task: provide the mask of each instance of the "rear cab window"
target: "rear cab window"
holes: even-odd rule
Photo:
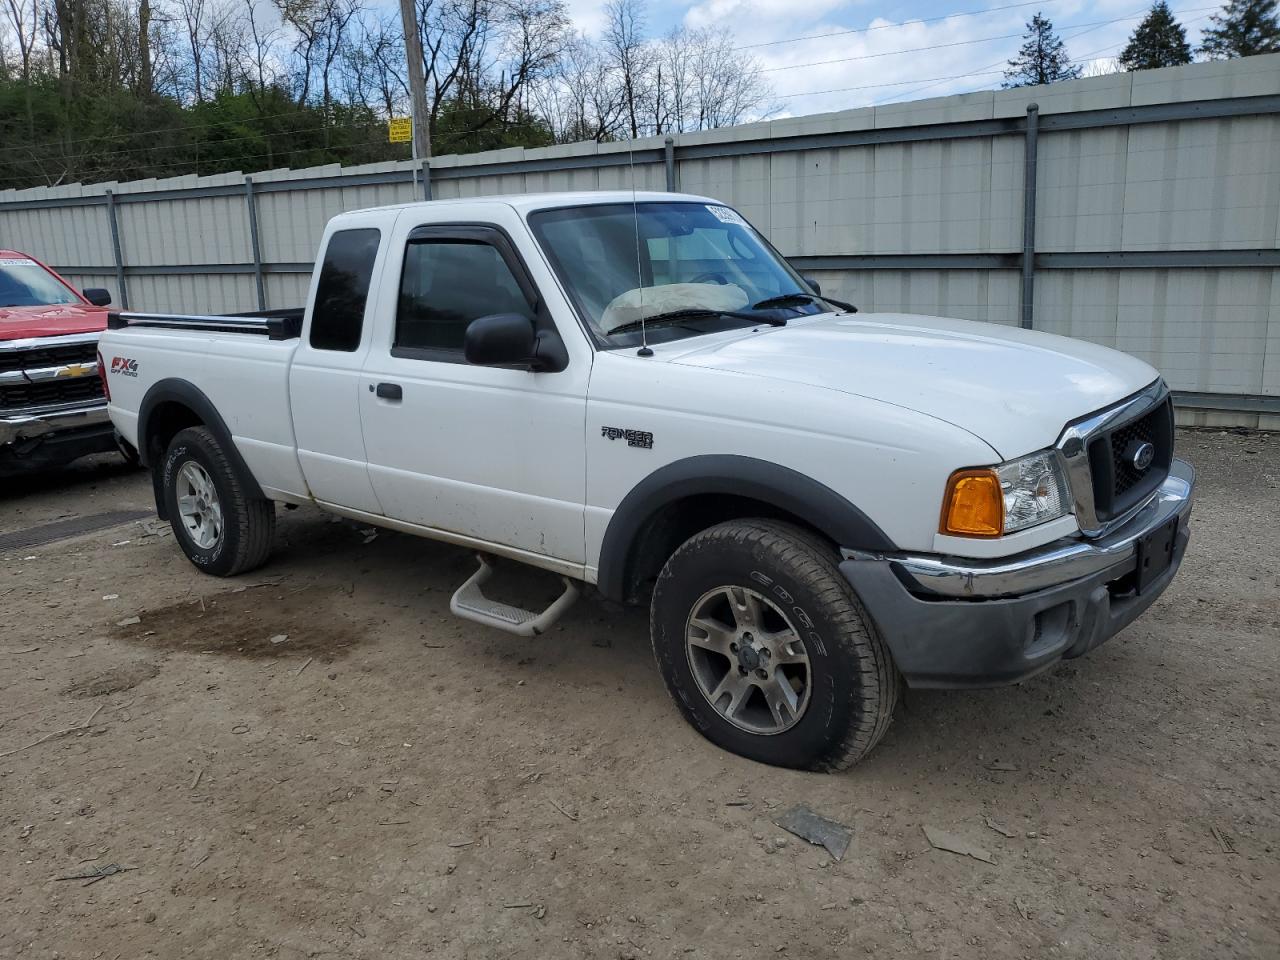
[[[321,265],[310,326],[309,341],[311,347],[320,350],[352,352],[358,349],[361,339],[367,302],[382,232],[374,227],[335,231],[330,237]]]

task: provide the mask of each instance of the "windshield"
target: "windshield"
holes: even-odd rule
[[[719,205],[691,202],[644,202],[581,206],[534,212],[528,220],[581,313],[608,347],[640,344],[639,319],[659,318],[647,331],[648,342],[654,343],[743,326],[751,320],[740,315],[762,301],[787,294],[809,294],[806,285],[735,210]],[[802,301],[785,306],[790,316],[828,311],[826,304]],[[761,323],[776,315],[777,306],[760,312]],[[680,316],[667,317],[675,311],[686,311]]]
[[[39,264],[28,258],[0,257],[0,307],[51,305],[56,304],[75,304],[80,302],[79,298],[66,286]]]

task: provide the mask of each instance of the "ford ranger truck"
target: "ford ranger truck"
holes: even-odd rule
[[[117,449],[97,368],[96,351],[99,333],[105,328],[111,295],[105,289],[78,291],[38,260],[16,251],[0,249],[0,477],[60,465],[85,455]]]
[[[711,742],[760,762],[811,769],[843,768],[863,758],[885,734],[903,686],[961,688],[1014,683],[1094,648],[1138,617],[1168,587],[1186,550],[1194,471],[1173,456],[1173,413],[1168,387],[1147,363],[1097,345],[1007,326],[927,316],[857,312],[803,279],[737,211],[712,199],[671,193],[555,193],[438,201],[343,213],[326,226],[305,309],[272,317],[114,314],[101,342],[114,425],[152,471],[156,504],[192,564],[211,575],[230,576],[263,564],[271,547],[276,504],[313,504],[346,518],[471,548],[480,566],[451,599],[454,614],[529,637],[544,632],[588,585],[610,600],[649,606],[654,656],[680,713]],[[544,611],[525,610],[495,599],[493,558],[508,558],[561,576],[564,592]]]

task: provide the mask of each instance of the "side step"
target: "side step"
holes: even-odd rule
[[[494,568],[483,555],[477,555],[479,569],[456,591],[451,600],[450,608],[453,615],[521,636],[538,636],[555,623],[576,601],[581,593],[578,588],[568,577],[562,577],[565,591],[542,612],[538,613],[489,599],[482,591],[482,586],[493,574]]]

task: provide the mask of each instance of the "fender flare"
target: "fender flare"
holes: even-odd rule
[[[191,382],[176,378],[159,380],[147,390],[139,407],[137,436],[139,460],[142,464],[151,468],[157,512],[162,519],[167,519],[158,464],[151,464],[150,422],[155,409],[163,403],[173,402],[189,408],[202,422],[223,448],[242,488],[248,496],[259,499],[266,499],[263,491],[242,457],[225,422],[210,399]]]
[[[737,455],[700,455],[672,462],[654,471],[634,487],[616,508],[603,538],[597,572],[597,590],[607,598],[619,601],[625,600],[632,549],[654,517],[666,506],[689,496],[715,494],[742,496],[769,503],[799,518],[832,539],[840,547],[878,552],[896,550],[894,544],[872,520],[850,501],[823,484],[799,472],[773,462]]]

